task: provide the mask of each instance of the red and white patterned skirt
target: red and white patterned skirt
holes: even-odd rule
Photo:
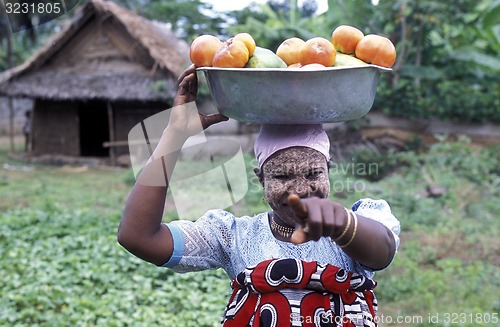
[[[377,303],[373,290],[376,286],[376,282],[356,273],[347,272],[343,269],[332,265],[321,265],[316,262],[309,262],[293,259],[272,259],[260,263],[238,274],[231,283],[233,291],[225,311],[222,322],[222,327],[239,327],[250,326],[254,327],[311,326],[333,326],[352,327],[377,326],[376,320]]]

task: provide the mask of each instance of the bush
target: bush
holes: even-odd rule
[[[496,76],[487,76],[480,78],[471,76],[446,80],[422,80],[419,88],[415,86],[412,80],[403,78],[396,89],[392,89],[388,80],[381,80],[373,108],[391,115],[413,119],[427,119],[436,118],[448,121],[459,122],[500,122],[500,79]]]

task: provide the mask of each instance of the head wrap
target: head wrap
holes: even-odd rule
[[[266,160],[273,154],[280,150],[296,146],[307,147],[317,150],[324,155],[328,162],[330,159],[330,143],[328,137],[321,124],[314,124],[292,125],[285,124],[281,125],[262,125],[260,132],[257,137],[254,147],[255,155],[260,169]]]

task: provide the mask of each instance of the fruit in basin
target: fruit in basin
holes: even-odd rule
[[[288,67],[286,68],[293,69],[299,69],[303,66],[299,63],[295,63],[295,64],[288,65]]]
[[[351,67],[364,66],[368,65],[367,63],[357,58],[352,55],[345,54],[340,52],[338,52],[336,56],[336,60],[334,66],[335,67]]]
[[[253,55],[249,59],[244,67],[247,68],[286,68],[287,64],[279,57],[272,51],[268,49],[260,47],[256,47]]]
[[[211,35],[206,34],[198,36],[191,44],[189,56],[192,62],[196,67],[208,67],[212,66],[213,59],[216,52],[223,44],[219,39]]]
[[[392,42],[388,38],[374,34],[370,34],[364,36],[358,43],[356,47],[355,52],[356,57],[368,63],[384,67],[391,68],[394,64],[396,60],[396,50]]]
[[[347,54],[352,54],[355,52],[356,46],[358,43],[364,36],[363,32],[357,28],[353,26],[347,25],[340,25],[332,32],[331,41],[337,51]]]
[[[305,65],[315,63],[321,64],[327,67],[333,66],[335,62],[336,56],[336,51],[331,41],[321,37],[314,37],[314,38],[307,40],[302,47],[300,53],[300,64]]]
[[[301,67],[301,70],[318,70],[326,68],[324,65],[317,63],[313,63],[311,64],[307,64]]]
[[[256,47],[256,43],[252,36],[248,33],[238,33],[232,38],[235,40],[241,41],[246,44],[248,51],[249,49],[249,56],[251,57],[254,53]]]
[[[302,46],[305,44],[305,41],[301,39],[296,37],[292,37],[285,40],[279,45],[276,51],[276,55],[277,55],[289,66],[300,62],[300,54]]]
[[[223,44],[217,51],[214,56],[212,63],[212,67],[229,68],[243,68],[249,59],[249,51],[245,43],[241,41],[231,38],[226,41]]]

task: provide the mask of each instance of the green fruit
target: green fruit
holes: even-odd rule
[[[339,52],[337,52],[336,58],[335,62],[333,66],[336,67],[349,67],[364,66],[368,65],[367,63],[351,55],[344,54]]]
[[[272,51],[268,49],[257,46],[253,55],[249,59],[244,68],[286,68],[287,66],[285,62]]]

